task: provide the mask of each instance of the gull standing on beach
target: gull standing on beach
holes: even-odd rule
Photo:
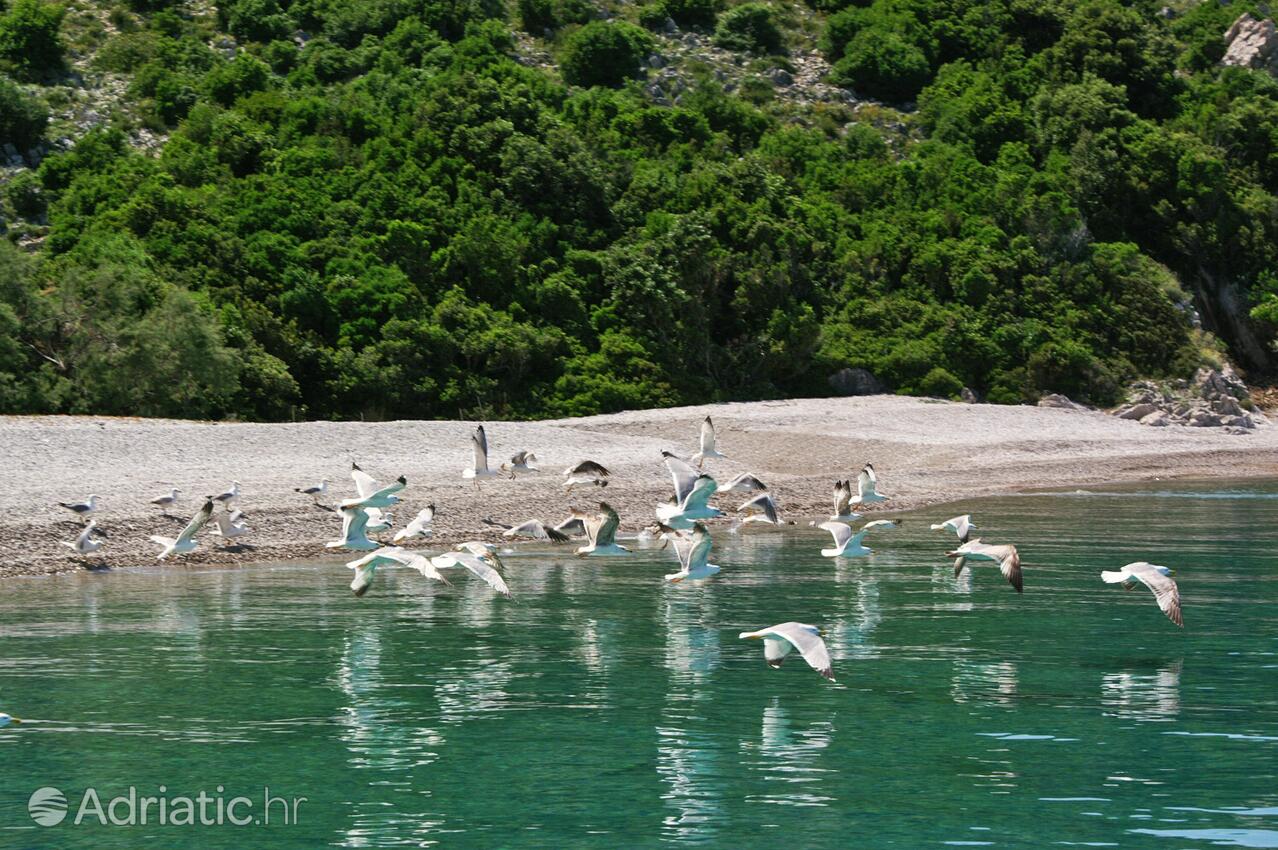
[[[1127,591],[1135,587],[1135,581],[1139,581],[1151,590],[1161,611],[1177,626],[1183,627],[1178,587],[1172,576],[1173,572],[1170,568],[1145,562],[1136,562],[1125,565],[1120,571],[1101,571],[1102,581],[1109,583],[1121,583]]]
[[[479,490],[479,480],[485,478],[494,478],[499,477],[503,474],[496,470],[490,470],[488,466],[488,447],[485,429],[482,425],[478,425],[472,435],[471,441],[472,447],[472,464],[462,471],[462,478],[474,480],[475,487]]]
[[[955,557],[955,574],[957,578],[967,560],[986,560],[998,563],[1002,574],[1019,593],[1023,593],[1023,579],[1019,555],[1015,546],[1010,544],[985,544],[978,538],[964,543],[953,551],[947,553],[947,557]]]
[[[403,529],[395,533],[393,537],[393,542],[397,543],[403,540],[413,538],[418,536],[427,537],[432,534],[431,526],[436,510],[433,503],[420,511],[412,521]]]
[[[829,531],[833,536],[835,547],[821,550],[821,554],[826,557],[858,557],[872,555],[872,550],[864,546],[862,542],[867,532],[874,528],[880,527],[887,528],[896,528],[899,521],[887,520],[874,520],[863,525],[859,531],[854,534],[850,526],[846,523],[830,521],[820,524],[819,528]]]
[[[346,563],[347,567],[356,572],[350,586],[355,596],[360,597],[366,594],[373,581],[376,569],[380,566],[401,566],[415,569],[425,577],[449,585],[450,583],[425,556],[397,547],[382,547],[356,560]]]
[[[323,477],[318,484],[303,488],[294,488],[295,492],[302,494],[311,496],[315,504],[320,505],[320,497],[326,493],[328,486],[331,482],[327,477]]]
[[[570,494],[575,486],[597,486],[601,488],[607,487],[610,472],[600,464],[591,460],[584,460],[565,470],[564,474],[566,478],[566,492]]]
[[[59,503],[60,506],[74,513],[83,521],[87,521],[88,517],[97,510],[99,496],[95,494],[91,494],[86,501],[69,503]]]
[[[727,457],[716,450],[716,433],[711,417],[707,415],[703,421],[700,430],[700,448],[693,458],[697,463],[699,469],[706,458],[723,458]]]
[[[168,509],[174,505],[177,501],[177,497],[182,491],[177,488],[172,488],[168,494],[151,499],[149,503],[160,508],[162,515],[168,515]]]
[[[208,498],[201,509],[183,529],[176,539],[158,535],[153,535],[148,539],[162,546],[162,552],[157,556],[157,560],[163,560],[172,554],[184,554],[194,551],[197,547],[196,535],[210,519],[213,513],[214,501]]]
[[[230,488],[212,498],[213,501],[219,503],[228,508],[239,499],[240,491],[240,482],[233,480]]]
[[[681,567],[680,572],[665,575],[666,582],[674,584],[687,580],[705,580],[719,572],[721,567],[707,562],[712,546],[712,539],[705,525],[699,522],[694,524],[691,532],[682,534],[670,534],[667,539],[672,542]]]
[[[74,541],[60,541],[63,545],[68,547],[78,555],[85,556],[99,550],[104,546],[102,542],[92,539],[92,535],[96,533],[102,536],[103,532],[96,529],[96,520],[90,519]]]
[[[533,452],[525,451],[521,451],[512,456],[510,464],[503,464],[501,468],[503,472],[509,472],[512,478],[516,477],[520,473],[540,472],[540,468],[532,465],[537,459]]]
[[[739,639],[762,639],[764,643],[764,653],[766,662],[770,668],[780,668],[784,659],[796,648],[806,662],[828,680],[834,681],[831,659],[820,629],[811,625],[795,622],[787,622],[757,631],[740,633]]]
[[[663,452],[664,460],[672,476],[675,496],[673,501],[659,504],[656,509],[656,516],[663,523],[675,529],[691,528],[694,521],[716,518],[723,515],[719,509],[709,506],[708,502],[717,490],[717,484],[710,475],[700,474],[686,462],[669,452]]]
[[[865,505],[885,502],[890,497],[877,491],[877,478],[872,464],[867,462],[858,476],[858,493],[851,503]]]
[[[578,557],[601,556],[611,556],[629,554],[629,549],[616,543],[615,538],[620,522],[617,512],[606,502],[599,502],[599,513],[581,516],[588,543],[576,549],[575,553]]]
[[[569,541],[569,536],[544,523],[538,519],[532,519],[517,525],[511,525],[494,521],[490,518],[485,518],[482,523],[503,529],[503,536],[509,538],[515,538],[519,537],[547,541],[558,544]]]

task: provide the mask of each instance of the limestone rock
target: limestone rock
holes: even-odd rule
[[[967,387],[963,387],[960,392],[960,398],[964,403],[973,404],[979,403],[979,398],[974,391]]]
[[[1114,414],[1119,418],[1133,420],[1140,420],[1159,409],[1156,404],[1145,402],[1122,408]]]
[[[1036,406],[1047,408],[1074,410],[1085,410],[1090,409],[1083,405],[1075,402],[1062,394],[1050,393],[1041,397]]]
[[[1278,32],[1273,21],[1269,19],[1260,20],[1245,12],[1237,18],[1225,35],[1226,51],[1221,61],[1221,65],[1260,69],[1272,66],[1278,56]]]
[[[1147,415],[1140,420],[1141,425],[1157,427],[1167,426],[1172,423],[1168,414],[1160,410],[1157,410]]]
[[[868,370],[861,368],[844,368],[828,377],[828,383],[835,393],[842,396],[854,396],[878,394],[884,392],[885,388],[877,378]]]

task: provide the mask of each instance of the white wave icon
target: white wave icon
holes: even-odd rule
[[[52,787],[42,787],[34,792],[28,800],[28,811],[34,821],[40,826],[51,827],[60,824],[66,817],[68,805],[66,797],[59,789]]]

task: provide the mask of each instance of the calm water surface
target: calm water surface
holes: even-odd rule
[[[541,549],[508,560],[509,601],[460,576],[450,590],[405,572],[381,574],[369,597],[353,599],[341,564],[268,566],[228,571],[145,570],[6,582],[0,604],[0,708],[32,721],[0,730],[0,847],[654,847],[662,845],[811,848],[967,846],[1278,847],[1278,482],[1241,482],[972,501],[873,536],[874,557],[834,562],[818,556],[828,537],[818,531],[715,533],[720,576],[703,586],[663,587],[673,556],[651,549],[628,559],[580,561]],[[297,823],[240,826],[103,826],[95,820],[40,828],[27,813],[28,796],[43,785],[63,789],[74,812],[90,786],[106,801],[135,787],[138,794],[247,796],[260,820],[263,791],[300,802]],[[1019,598],[990,565],[957,581],[941,554],[951,541],[925,524],[970,508],[987,540],[1018,542],[1026,565],[1026,593]],[[738,641],[737,632],[794,619],[825,626],[839,681],[827,684],[796,657],[778,672],[765,668],[759,643]],[[1176,567],[1187,628],[1178,630],[1160,614],[1149,593],[1102,585],[1097,571],[1141,558]],[[1097,538],[1117,541],[1108,552],[1088,551]]]

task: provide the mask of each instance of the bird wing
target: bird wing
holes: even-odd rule
[[[1015,546],[1007,544],[996,548],[1002,551],[995,557],[999,562],[1001,573],[1019,593],[1023,592],[1023,579],[1019,556]]]
[[[819,528],[829,531],[833,536],[835,548],[843,549],[852,536],[852,529],[848,524],[840,522],[830,521],[819,524]]]
[[[486,436],[483,426],[478,426],[472,436],[473,469],[477,471],[486,471],[488,467],[487,455],[488,451]]]
[[[352,463],[351,476],[354,482],[359,498],[366,498],[374,493],[377,489],[377,482],[357,465]]]
[[[706,416],[701,425],[700,432],[700,454],[705,455],[711,455],[715,453],[716,441],[715,429],[712,420],[710,416]]]
[[[682,570],[687,572],[690,568],[691,559],[695,546],[692,535],[677,532],[666,534],[674,549]]]
[[[779,667],[784,658],[793,650],[793,645],[787,640],[777,637],[764,637],[764,653],[765,659],[770,666]]]
[[[366,537],[366,529],[369,519],[368,513],[362,507],[354,506],[340,509],[343,516],[342,540],[346,541]]]
[[[706,564],[712,548],[713,543],[710,533],[705,525],[699,522],[694,524],[690,542],[691,544],[685,569],[693,570]]]
[[[877,478],[871,464],[866,464],[858,476],[858,493],[861,500],[863,500],[868,496],[876,495]]]
[[[1161,610],[1175,625],[1183,627],[1178,587],[1174,579],[1160,571],[1156,566],[1144,561],[1127,565],[1124,569],[1147,586],[1152,591]]]
[[[669,452],[663,452],[664,461],[672,476],[675,494],[674,501],[676,505],[682,505],[694,486],[699,474],[690,464]]]
[[[505,596],[509,597],[511,592],[499,573],[493,568],[471,553],[454,551],[447,553],[456,563],[464,567],[474,575],[484,581],[495,590]]]
[[[752,510],[763,514],[769,522],[776,524],[778,520],[777,507],[775,501],[769,493],[764,492],[747,501],[737,508],[737,512]]]
[[[709,501],[717,490],[717,484],[711,476],[702,474],[695,479],[691,490],[682,501],[680,506],[684,511],[703,508],[707,507]]]
[[[565,471],[565,475],[569,476],[578,474],[587,475],[593,475],[602,478],[606,478],[611,474],[608,470],[598,463],[590,460],[584,460]]]
[[[567,518],[554,527],[555,531],[571,535],[587,533],[585,523],[582,518],[574,515]]]
[[[970,515],[963,515],[948,521],[952,523],[951,527],[955,532],[961,542],[967,542],[972,528]]]
[[[789,622],[772,627],[768,632],[783,638],[795,647],[809,665],[827,679],[834,680],[831,660],[826,644],[815,627],[795,622]]]
[[[213,514],[213,502],[210,500],[206,500],[205,504],[180,533],[177,539],[179,543],[191,540],[207,523]]]
[[[414,555],[405,560],[400,561],[404,566],[416,570],[425,577],[442,583],[446,585],[451,585],[447,578],[443,576],[432,562],[424,556],[420,555]]]
[[[898,522],[894,520],[874,520],[864,524],[859,531],[863,533],[877,527],[882,527],[895,528]]]
[[[749,493],[753,492],[764,491],[768,489],[765,483],[761,481],[758,477],[750,473],[741,473],[734,477],[725,487],[721,488],[726,492],[745,492]]]
[[[850,482],[845,480],[836,481],[833,492],[833,497],[835,509],[835,516],[847,516],[851,511],[850,503],[852,496]]]

